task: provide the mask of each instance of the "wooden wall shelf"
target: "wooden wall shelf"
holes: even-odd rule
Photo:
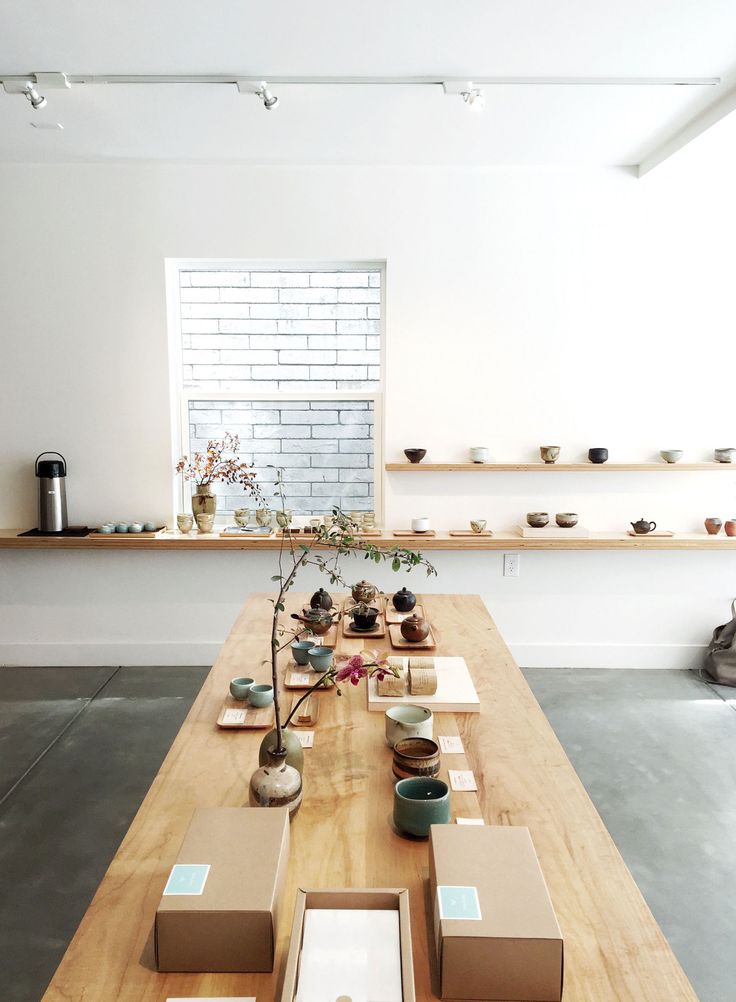
[[[642,463],[613,463],[595,464],[587,462],[546,464],[542,462],[524,463],[425,463],[413,464],[406,462],[385,463],[385,469],[390,472],[534,472],[661,472],[669,471],[684,472],[727,471],[736,472],[736,464],[711,462],[669,464],[664,462]]]
[[[434,537],[415,537],[396,539],[389,530],[383,535],[366,540],[378,546],[389,547],[399,545],[423,551],[574,550],[730,550],[736,553],[736,539],[724,535],[710,536],[705,533],[679,533],[672,537],[630,536],[625,533],[593,533],[587,538],[542,537],[524,538],[513,532],[495,532],[492,536],[450,537],[448,532],[438,530]],[[274,551],[281,546],[278,538],[222,538],[217,533],[184,535],[173,532],[150,538],[99,541],[99,537],[18,537],[19,530],[0,530],[0,550],[79,550],[113,552],[186,550],[191,551],[257,550]],[[295,536],[295,545],[305,541],[306,537]]]

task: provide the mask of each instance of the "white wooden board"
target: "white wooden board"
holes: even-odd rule
[[[548,525],[543,528],[536,528],[525,525],[517,525],[516,530],[521,537],[525,538],[589,538],[590,534],[589,530],[579,524],[570,528],[563,528],[556,525],[552,519]]]
[[[437,675],[437,692],[430,696],[378,696],[376,677],[368,679],[368,710],[373,711],[384,711],[390,707],[410,704],[422,706],[438,712],[480,712],[480,701],[464,658],[454,657],[435,657],[435,668]],[[403,658],[404,668],[408,666],[408,658]]]

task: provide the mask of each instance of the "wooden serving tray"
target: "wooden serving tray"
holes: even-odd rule
[[[352,622],[347,615],[343,619],[343,634],[345,638],[355,639],[358,638],[366,638],[377,639],[385,637],[386,628],[383,614],[378,615],[374,629],[367,631],[355,630],[352,625]]]
[[[132,540],[144,538],[153,538],[162,535],[166,530],[167,526],[161,526],[149,531],[144,530],[137,533],[130,532],[120,533],[116,532],[108,533],[102,533],[97,529],[90,531],[89,536],[97,540],[102,540],[106,541],[115,540]]]
[[[314,639],[314,646],[325,646],[333,649],[337,646],[338,638],[338,625],[336,621],[330,628],[327,633],[322,636],[307,633],[297,638],[301,640]]]
[[[418,615],[419,617],[424,618],[423,607],[418,603],[414,609],[409,612],[399,612],[393,608],[390,602],[387,602],[385,615],[387,624],[401,624],[403,620],[414,614]]]
[[[427,637],[422,642],[411,642],[406,640],[402,635],[400,631],[400,625],[392,623],[389,627],[390,640],[393,647],[403,650],[435,650],[436,644],[431,627]]]
[[[218,727],[225,729],[260,729],[273,728],[275,721],[274,708],[273,703],[264,707],[252,707],[247,700],[236,700],[229,695],[224,701],[216,722]],[[228,710],[244,711],[244,719],[237,721],[227,721],[226,716]]]
[[[465,537],[469,538],[476,537],[491,537],[494,533],[490,530],[484,530],[479,533],[474,532],[471,530],[449,530],[449,536],[454,537]]]
[[[637,533],[632,530],[627,530],[627,535],[636,538],[665,537],[667,538],[675,536],[675,532],[664,530],[657,530],[646,533]]]
[[[387,603],[386,596],[379,594],[367,605],[379,608],[379,614],[383,614]],[[358,603],[350,595],[343,601],[343,612],[347,615]]]
[[[289,724],[290,727],[313,727],[319,720],[320,700],[314,695],[305,701],[300,709],[292,718]],[[309,702],[310,717],[305,720],[298,720],[299,713],[302,712]],[[291,700],[290,711],[293,710],[301,697],[298,695],[294,695]]]
[[[413,538],[432,537],[436,536],[436,532],[433,528],[423,532],[417,532],[410,529],[408,530],[393,530],[393,536],[401,538]]]
[[[310,689],[318,680],[322,672],[313,672],[309,666],[299,666],[292,664],[287,666],[284,684],[284,688],[288,690],[305,691]],[[334,685],[334,681],[330,681],[326,684],[323,684],[319,689],[331,689]]]

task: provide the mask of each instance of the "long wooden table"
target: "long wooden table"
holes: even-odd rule
[[[167,876],[195,806],[246,805],[249,778],[256,765],[261,732],[221,731],[214,725],[232,676],[244,674],[267,679],[269,604],[264,594],[248,600],[97,892],[44,997],[44,1002],[164,1002],[170,996],[256,996],[259,1002],[279,999],[296,887],[382,886],[410,888],[417,1000],[433,999],[433,958],[428,946],[425,900],[428,859],[427,843],[399,838],[389,825],[392,806],[391,754],[385,745],[383,713],[367,712],[365,684],[319,694],[321,710],[313,749],[305,750],[304,801],[293,823],[286,906],[279,932],[274,974],[158,974],[153,967],[151,932],[154,915]],[[437,654],[465,656],[481,699],[481,714],[436,714],[435,734],[461,734],[467,756],[444,756],[444,768],[473,768],[480,792],[452,795],[453,817],[483,817],[488,824],[529,826],[565,938],[565,1002],[686,1002],[697,998],[559,743],[478,596],[427,596],[421,600],[439,638]],[[362,641],[341,641],[339,650],[358,651]]]

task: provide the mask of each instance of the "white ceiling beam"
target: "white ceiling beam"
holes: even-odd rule
[[[638,166],[638,177],[642,177],[674,155],[717,123],[736,110],[736,87],[733,87],[712,103],[647,155]]]

